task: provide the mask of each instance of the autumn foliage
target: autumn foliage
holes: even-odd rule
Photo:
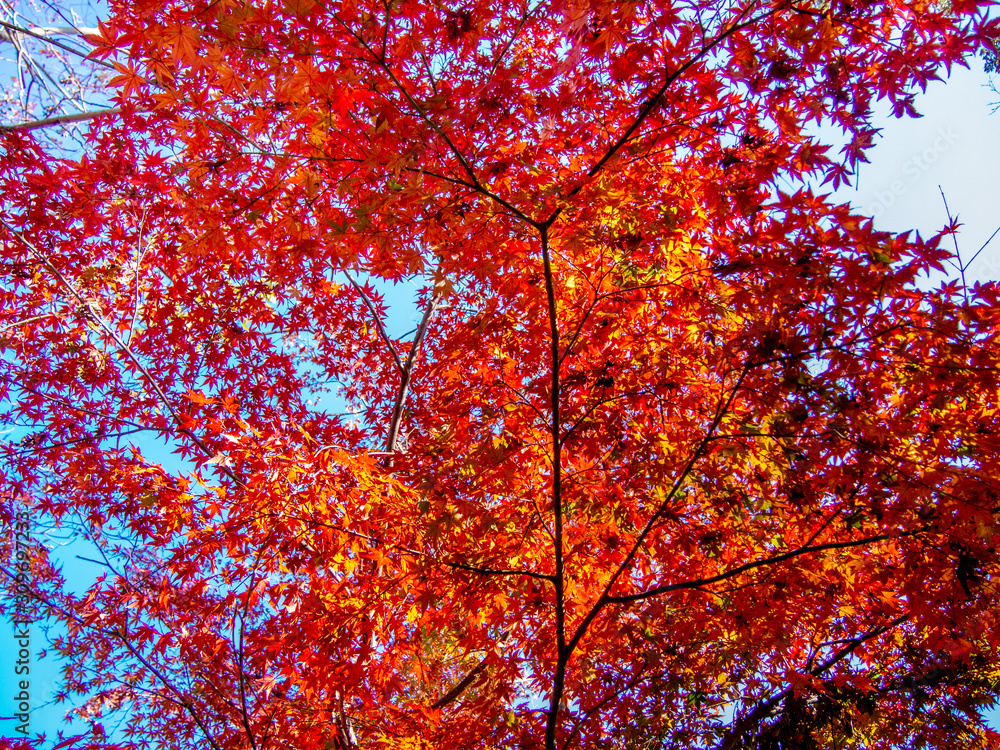
[[[411,0],[127,0],[90,39],[92,65],[110,67],[114,113],[87,122],[85,144],[69,155],[46,142],[43,127],[0,132],[4,419],[16,428],[3,447],[4,515],[29,507],[39,527],[84,539],[107,573],[86,592],[67,584],[41,533],[34,549],[33,593],[46,616],[64,624],[65,692],[90,729],[75,748],[623,748],[996,747],[979,714],[998,697],[1000,488],[1000,303],[996,286],[948,282],[945,236],[889,235],[825,194],[848,181],[875,136],[875,107],[885,100],[897,116],[914,116],[914,94],[999,31],[976,0],[715,0],[415,2]],[[412,296],[412,331],[393,321]]]

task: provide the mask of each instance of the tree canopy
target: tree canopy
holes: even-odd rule
[[[12,122],[0,132],[3,373],[3,514],[86,539],[107,573],[85,592],[68,585],[45,535],[34,536],[30,593],[44,617],[63,623],[64,694],[90,729],[68,743],[77,748],[339,748],[979,748],[1000,742],[980,715],[999,695],[1000,301],[996,285],[947,280],[947,236],[889,235],[827,193],[848,181],[876,135],[875,106],[886,100],[896,116],[915,116],[915,95],[1000,32],[985,2],[903,0],[439,0],[121,0],[86,38],[112,106],[52,120]],[[389,318],[403,284],[414,291],[414,329],[399,336]],[[45,138],[69,122],[83,134],[75,151]]]

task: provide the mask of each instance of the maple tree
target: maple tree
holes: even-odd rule
[[[39,139],[46,122],[5,127],[0,164],[5,421],[17,430],[4,445],[5,516],[29,507],[37,520],[87,540],[107,573],[85,592],[72,590],[41,535],[33,549],[32,593],[48,617],[64,623],[65,694],[81,695],[79,747],[246,748],[476,747],[611,748],[987,747],[999,741],[980,716],[1000,692],[996,541],[1000,519],[997,286],[931,281],[950,257],[938,238],[886,234],[821,191],[847,182],[873,140],[876,103],[913,116],[916,93],[999,32],[985,2],[701,0],[503,2],[128,0],[89,37],[91,64],[114,68],[111,111],[73,117],[89,126],[83,150],[70,155]],[[394,336],[386,297],[401,282],[416,287],[415,330]],[[845,135],[839,154],[825,143],[821,124]]]

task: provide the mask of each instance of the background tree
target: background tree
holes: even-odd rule
[[[90,42],[116,71],[114,113],[92,120],[83,156],[59,157],[22,127],[2,134],[4,414],[17,439],[5,445],[6,514],[22,507],[89,540],[108,573],[86,593],[72,591],[42,543],[35,549],[35,596],[68,631],[57,647],[67,659],[66,691],[88,697],[76,713],[91,723],[82,747],[463,747],[975,747],[997,742],[979,714],[997,695],[997,288],[927,281],[948,257],[936,239],[888,235],[812,189],[813,182],[844,183],[873,140],[872,104],[888,98],[897,116],[912,115],[915,93],[998,31],[980,4],[735,2],[545,3],[167,2],[118,3]],[[394,337],[384,291],[403,281],[416,285],[415,329]],[[839,126],[847,142],[836,160],[813,132],[817,123]],[[153,459],[155,442],[175,455]]]
[[[86,121],[107,108],[106,84],[113,66],[86,59],[92,48],[87,37],[95,32],[99,9],[86,2],[61,4],[38,0],[11,2],[0,2],[0,70],[8,82],[0,95],[0,127],[36,130],[43,127],[48,129],[38,135],[52,146],[61,143],[78,153],[87,148],[84,128],[72,124]]]

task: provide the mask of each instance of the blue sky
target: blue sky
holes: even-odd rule
[[[941,194],[943,190],[952,214],[964,223],[959,238],[959,250],[967,261],[1000,225],[1000,113],[991,114],[1000,96],[988,87],[989,80],[980,61],[970,61],[971,69],[956,68],[947,82],[933,83],[916,105],[923,116],[918,119],[886,117],[877,145],[870,154],[871,163],[862,167],[856,187],[842,189],[837,194],[874,218],[879,228],[894,231],[918,230],[927,238],[948,223]],[[1000,236],[996,237],[970,267],[967,280],[1000,280]]]

